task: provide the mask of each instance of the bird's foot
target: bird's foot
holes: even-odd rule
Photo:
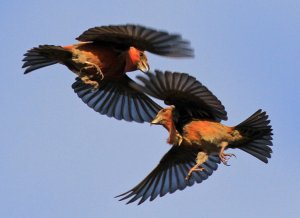
[[[191,178],[193,172],[198,171],[202,171],[206,169],[202,167],[200,167],[197,163],[195,166],[190,169],[186,177],[185,178],[186,182],[187,181]]]
[[[86,75],[90,77],[91,78],[95,78],[101,80],[105,79],[104,78],[104,75],[102,71],[99,66],[93,63],[89,62],[85,61],[87,62],[84,62],[86,66],[82,67],[80,70],[79,74],[82,75]]]
[[[79,72],[79,76],[85,84],[89,84],[89,85],[93,86],[93,90],[98,89],[100,85],[98,81],[100,81],[104,79],[104,75],[99,66],[95,64],[88,62],[86,62],[84,63],[88,65],[87,66],[82,67]]]
[[[92,86],[92,90],[94,90],[98,89],[100,85],[99,84],[97,81],[91,80],[88,76],[85,76],[81,77],[81,79],[85,84],[90,85]]]
[[[96,70],[96,78],[98,79],[99,77],[99,80],[103,80],[104,79],[104,75],[99,66],[95,64],[92,64],[88,67],[94,67]]]
[[[236,157],[235,154],[229,153],[220,152],[219,157],[222,163],[227,166],[231,166],[228,164],[228,160],[230,159],[230,157],[234,156],[232,157]]]

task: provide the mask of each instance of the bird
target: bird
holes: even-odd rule
[[[127,85],[133,81],[125,73],[137,70],[144,72],[148,72],[150,68],[145,50],[161,56],[172,57],[181,57],[190,58],[194,56],[194,52],[190,45],[189,41],[182,39],[181,35],[177,34],[170,34],[164,31],[154,29],[140,25],[128,24],[124,25],[112,25],[96,27],[91,28],[83,32],[80,36],[76,38],[79,42],[75,44],[63,46],[49,45],[40,45],[27,51],[24,55],[22,68],[25,68],[24,75],[38,69],[58,63],[64,65],[77,76],[75,81],[72,86],[74,91],[82,101],[99,113],[121,120],[140,122],[150,122],[153,117],[161,108],[145,94]]]
[[[158,195],[163,196],[168,193],[173,193],[177,190],[181,190],[196,183],[200,183],[211,175],[217,168],[220,163],[227,165],[229,158],[236,155],[224,151],[228,149],[239,149],[244,151],[257,158],[263,162],[268,164],[268,158],[271,158],[272,148],[272,128],[266,112],[259,109],[247,119],[239,124],[232,127],[224,125],[220,122],[228,119],[226,110],[219,99],[207,88],[195,78],[185,73],[155,70],[155,73],[146,73],[146,77],[140,76],[137,77],[142,84],[135,83],[131,85],[155,98],[162,100],[169,106],[161,109],[150,124],[157,125],[161,125],[168,131],[168,135],[167,143],[171,145],[171,149],[165,154],[156,167],[152,170],[148,176],[132,189],[120,195],[116,196],[122,200],[129,199],[127,204],[139,200],[138,204],[142,203],[149,198],[152,202]]]

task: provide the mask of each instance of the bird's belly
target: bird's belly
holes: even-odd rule
[[[191,123],[187,124],[184,128],[184,138],[185,138],[194,146],[196,146],[206,151],[211,152],[215,152],[219,151],[220,147],[219,147],[222,141],[228,141],[231,136],[229,133],[230,132],[230,128],[221,124],[216,122],[204,121],[192,121]]]
[[[221,147],[220,148],[219,144],[213,143],[209,141],[203,140],[190,140],[184,137],[183,140],[182,146],[187,147],[199,148],[200,149],[210,154],[210,153],[214,153],[214,152],[218,153],[220,151]]]
[[[219,152],[221,148],[220,149],[219,144],[213,143],[210,142],[205,140],[200,140],[202,141],[198,144],[196,145],[202,150],[208,153],[212,153],[217,152],[217,153]]]

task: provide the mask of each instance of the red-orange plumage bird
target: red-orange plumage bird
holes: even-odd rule
[[[128,83],[133,81],[125,74],[128,72],[138,70],[145,72],[149,71],[149,66],[146,55],[144,51],[148,51],[154,54],[171,57],[193,57],[193,52],[188,41],[182,39],[180,35],[165,32],[152,29],[137,25],[129,25],[106,26],[91,28],[86,31],[78,37],[79,43],[67,46],[41,45],[37,47],[30,49],[25,55],[23,68],[26,68],[25,74],[40,68],[58,63],[65,65],[78,76],[77,81],[72,86],[74,90],[82,100],[97,112],[119,119],[140,122],[146,121],[150,122],[152,117],[156,114],[160,107],[144,94],[128,86]]]
[[[199,183],[208,178],[217,168],[217,164],[223,162],[226,166],[228,159],[234,154],[224,153],[227,148],[238,148],[252,155],[262,161],[266,163],[271,156],[272,135],[272,131],[266,112],[259,110],[243,122],[236,126],[230,127],[219,122],[227,119],[227,114],[222,104],[209,90],[193,77],[183,73],[176,73],[156,71],[156,74],[147,73],[148,78],[137,77],[142,81],[143,85],[132,84],[138,89],[173,106],[161,109],[151,123],[154,124],[162,125],[169,131],[169,136],[167,142],[173,146],[164,156],[156,168],[141,182],[131,190],[116,197],[124,197],[120,200],[131,198],[128,203],[130,203],[140,199],[139,204],[143,203],[147,199],[154,200],[158,195],[163,196],[167,193],[172,193],[179,189],[182,190],[187,186],[192,186],[195,182]]]

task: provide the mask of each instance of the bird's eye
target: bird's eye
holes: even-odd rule
[[[166,111],[166,109],[163,109],[162,112],[165,113]]]

